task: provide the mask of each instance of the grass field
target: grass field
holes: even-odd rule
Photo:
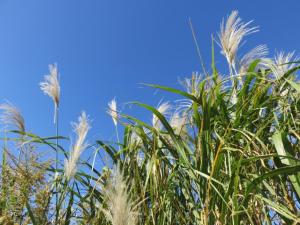
[[[167,225],[172,224],[209,224],[213,225],[234,224],[300,224],[299,204],[300,192],[300,84],[296,74],[300,68],[298,58],[292,53],[279,52],[272,58],[267,57],[268,49],[264,44],[254,48],[242,57],[238,57],[238,50],[246,36],[254,34],[258,29],[250,23],[244,23],[234,10],[221,24],[221,28],[212,41],[211,65],[206,66],[201,75],[195,74],[182,81],[182,89],[149,84],[148,86],[177,95],[178,102],[162,102],[157,108],[137,101],[131,103],[153,113],[152,125],[137,118],[119,112],[117,102],[113,99],[108,105],[108,115],[112,117],[112,126],[116,127],[117,138],[114,143],[101,140],[87,144],[87,139],[90,126],[90,119],[86,113],[82,112],[73,127],[76,137],[69,150],[60,145],[60,140],[65,138],[60,135],[58,130],[52,137],[43,137],[27,132],[24,119],[17,108],[10,103],[5,103],[0,106],[2,123],[5,128],[1,134],[3,142],[2,153],[0,192],[0,224],[15,224],[100,224],[124,225],[147,224]],[[41,90],[54,101],[54,126],[58,127],[59,121],[60,97],[61,92],[56,65],[51,65],[49,73],[41,84]],[[220,46],[229,71],[220,71],[216,68],[214,56]],[[107,157],[107,165],[99,170],[94,166],[100,152],[105,152]],[[39,154],[40,147],[56,154],[56,158],[47,160]],[[90,148],[96,149],[88,161],[81,158],[82,153]],[[117,130],[124,130],[121,135]]]

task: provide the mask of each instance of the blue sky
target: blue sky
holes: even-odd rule
[[[300,51],[299,41],[298,16],[300,1],[242,1],[150,0],[81,0],[0,0],[0,74],[1,80],[0,97],[1,101],[8,100],[20,108],[25,118],[28,130],[45,136],[53,134],[53,102],[40,91],[38,84],[48,72],[48,64],[57,62],[60,72],[62,93],[60,118],[61,134],[68,137],[71,133],[70,122],[77,120],[81,110],[85,110],[93,121],[90,139],[97,139],[111,140],[114,136],[113,121],[104,113],[108,102],[115,96],[123,112],[143,117],[147,121],[151,122],[151,115],[135,107],[130,109],[123,104],[135,100],[141,101],[156,106],[160,100],[169,98],[162,92],[143,87],[140,83],[154,83],[169,86],[178,86],[178,79],[188,76],[194,71],[200,71],[199,62],[188,24],[188,17],[192,19],[201,50],[207,66],[210,65],[211,34],[217,34],[222,18],[227,16],[233,9],[237,9],[244,21],[254,20],[253,25],[260,25],[260,32],[249,36],[240,53],[242,53],[260,44],[267,44],[272,56],[275,50]],[[217,67],[223,68],[225,59],[221,56],[217,56]],[[221,50],[216,46],[216,53]]]

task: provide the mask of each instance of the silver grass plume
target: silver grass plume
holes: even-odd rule
[[[4,111],[1,113],[0,118],[1,123],[9,125],[13,125],[13,126],[17,127],[18,130],[22,132],[25,132],[25,124],[24,119],[22,115],[18,109],[13,104],[9,103],[5,103],[0,105],[0,110]]]
[[[198,72],[193,72],[191,78],[184,78],[183,80],[179,80],[179,83],[185,88],[186,92],[196,97],[196,98],[199,97],[200,93],[199,86],[202,80],[203,80],[203,76],[202,75],[197,73]],[[189,99],[181,99],[183,100],[178,100],[179,104],[178,108],[179,110],[183,110],[191,108],[193,101]]]
[[[185,113],[184,112],[181,116],[179,113],[180,112],[175,112],[172,116],[170,120],[170,124],[173,129],[175,134],[178,135],[183,132],[185,131],[186,121],[187,123],[187,117]]]
[[[44,93],[52,98],[55,106],[54,119],[54,123],[56,122],[57,110],[59,106],[60,98],[60,86],[58,76],[58,69],[56,64],[50,64],[49,66],[49,70],[50,74],[44,76],[44,82],[40,82],[40,87],[41,89]]]
[[[109,102],[108,105],[109,108],[108,108],[107,112],[111,117],[115,126],[117,126],[118,119],[117,104],[115,98]]]
[[[102,209],[108,221],[113,225],[136,225],[138,222],[138,212],[137,208],[131,200],[129,194],[129,190],[123,177],[123,174],[119,166],[116,166],[113,171],[112,176],[109,178],[108,183],[103,189],[104,196],[107,201],[107,209]]]
[[[86,137],[88,132],[90,128],[88,117],[87,117],[85,112],[82,112],[82,113],[78,120],[78,123],[73,123],[72,125],[77,137],[76,141],[72,148],[68,159],[65,159],[64,170],[65,176],[67,180],[69,180],[75,175],[77,168],[77,164],[82,153],[87,146],[85,142]]]
[[[246,22],[248,23],[243,23],[240,17],[238,17],[238,11],[232,11],[225,24],[224,18],[222,21],[220,27],[220,32],[218,35],[220,43],[218,44],[221,46],[222,50],[222,54],[226,57],[227,61],[231,66],[235,67],[235,62],[238,49],[244,37],[250,34],[258,31],[257,27],[253,27],[249,28],[248,25],[253,22],[252,21]]]
[[[199,97],[200,93],[199,88],[199,86],[203,78],[203,75],[196,73],[198,72],[193,72],[191,78],[186,78],[182,81],[180,81],[180,82],[184,88],[185,88],[188,93],[196,97]]]
[[[158,108],[157,109],[158,112],[165,116],[169,111],[171,109],[171,105],[167,102],[163,102],[165,103],[160,104]],[[155,129],[159,130],[162,129],[162,125],[161,122],[160,122],[158,117],[154,114],[153,115],[152,121],[152,125]]]
[[[277,53],[274,58],[274,61],[269,60],[266,64],[267,67],[271,69],[272,72],[276,79],[278,79],[280,78],[287,72],[291,69],[295,67],[296,64],[290,62],[294,62],[299,60],[299,58],[294,56],[296,54],[293,52],[286,53],[282,51],[278,53]]]
[[[265,61],[268,54],[268,49],[266,45],[260,45],[252,49],[241,58],[238,63],[239,71],[240,75],[241,74],[245,73],[248,69],[249,66],[254,60],[259,59],[263,61]]]

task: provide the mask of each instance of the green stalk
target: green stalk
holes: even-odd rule
[[[120,141],[118,132],[118,128],[116,124],[115,126],[115,130],[117,138],[118,146],[119,152],[121,150],[120,145]]]
[[[59,109],[58,106],[55,105],[55,116],[54,120],[56,132],[56,149],[55,166],[55,174],[59,173],[58,172],[58,156],[59,158],[58,151],[58,135],[59,131],[58,120],[58,113]],[[55,180],[55,194],[56,216],[56,223],[58,220],[59,215],[58,200],[59,196],[58,195],[58,181],[56,177]]]
[[[5,207],[6,209],[7,201],[5,197],[7,194],[7,187],[3,181],[4,176],[5,178],[7,160],[6,147],[7,143],[6,142],[6,130],[4,130],[4,144],[2,152],[2,176],[1,178],[3,195],[5,200]]]

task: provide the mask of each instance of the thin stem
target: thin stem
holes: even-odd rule
[[[190,17],[189,20],[189,24],[192,34],[193,38],[196,48],[197,52],[200,62],[202,69],[206,76],[207,78],[208,76],[208,75],[205,69],[204,63],[201,52],[200,51],[200,50],[197,39],[195,33],[191,19]]]
[[[242,80],[241,74],[240,74],[237,72],[235,64],[234,63],[232,67],[236,77],[237,77],[238,83],[236,85],[238,90],[240,90],[240,88],[241,88],[243,83]]]
[[[4,129],[4,144],[2,152],[2,171],[1,171],[2,173],[1,182],[3,182],[2,187],[2,190],[0,191],[3,191],[3,196],[6,196],[7,194],[7,190],[8,192],[6,184],[3,181],[3,179],[6,175],[5,172],[6,174],[7,155],[6,157],[7,142],[6,129]],[[5,201],[5,205],[4,207],[8,206],[7,205],[7,201]]]
[[[58,156],[59,158],[58,151],[58,135],[59,131],[58,120],[58,112],[59,108],[55,105],[55,113],[54,120],[56,132],[56,149],[55,166],[55,176],[58,172]],[[59,213],[58,204],[58,183],[56,175],[55,178],[55,192],[56,190],[55,196],[56,214],[56,223],[58,220]]]
[[[230,76],[232,84],[232,93],[230,99],[231,97],[230,102],[234,105],[235,105],[237,101],[236,83],[235,79],[236,79],[233,74],[232,67],[232,66],[229,62],[229,68]],[[232,112],[231,114],[233,121],[236,117],[236,112]]]
[[[96,157],[98,152],[100,148],[96,148],[95,151],[92,164],[91,173],[91,177],[89,181],[89,183],[91,183],[92,175],[94,168]]]
[[[6,164],[6,156],[7,142],[7,137],[6,132],[7,132],[5,128],[4,130],[4,144],[2,154],[2,168],[4,168]]]
[[[119,152],[121,148],[120,147],[120,143],[118,131],[117,125],[115,125],[115,129],[117,138],[118,146]]]
[[[233,88],[234,86],[234,80],[232,68],[230,63],[228,63],[229,69],[230,77],[232,84]]]

